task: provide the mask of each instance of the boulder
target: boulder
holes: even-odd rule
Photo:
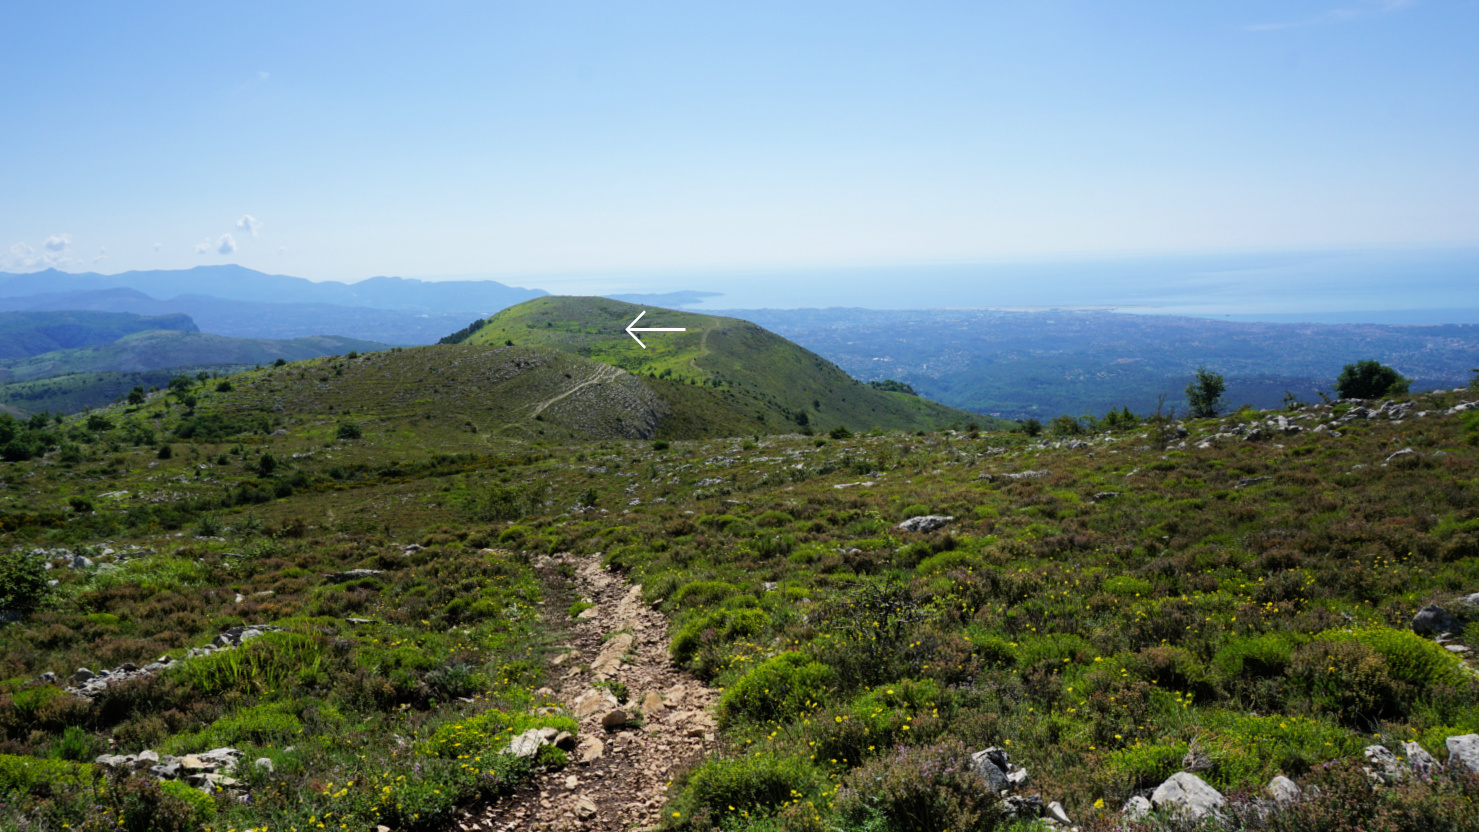
[[[537,754],[540,748],[548,743],[541,733],[540,729],[531,728],[513,738],[509,744],[508,753],[515,757],[524,758],[532,757]]]
[[[970,757],[970,767],[984,780],[989,792],[998,793],[1008,788],[1007,773],[1008,760],[1005,751],[995,746],[972,753]]]
[[[591,689],[577,697],[571,709],[577,718],[584,718],[613,706],[617,704],[616,698],[606,691],[597,689]]]
[[[597,815],[598,808],[592,799],[586,796],[581,796],[576,800],[575,807],[576,815],[583,821],[589,821]]]
[[[1416,741],[1402,742],[1403,751],[1409,764],[1415,772],[1420,774],[1437,772],[1442,769],[1441,764]]]
[[[558,748],[567,752],[574,751],[577,746],[577,737],[567,732],[559,732],[552,742]]]
[[[1296,802],[1302,797],[1302,791],[1296,783],[1287,777],[1280,775],[1272,779],[1265,788],[1265,792],[1273,799],[1276,804],[1284,805]]]
[[[1071,821],[1063,807],[1058,801],[1052,801],[1046,805],[1046,816],[1060,824],[1071,825]]]
[[[1424,636],[1436,636],[1445,633],[1461,633],[1463,629],[1463,624],[1459,619],[1436,604],[1429,604],[1416,613],[1411,622],[1411,628],[1416,634]]]
[[[1384,464],[1400,464],[1411,465],[1417,463],[1421,456],[1414,450],[1410,448],[1404,448],[1389,455],[1385,460]]]
[[[1374,782],[1379,785],[1391,785],[1405,778],[1407,773],[1398,760],[1395,754],[1385,747],[1380,745],[1371,745],[1364,748],[1364,755],[1366,762],[1365,769]]]
[[[1147,798],[1139,795],[1135,795],[1128,799],[1119,812],[1131,821],[1138,821],[1150,815],[1153,810],[1153,806]]]
[[[663,700],[661,694],[656,691],[648,691],[643,698],[641,704],[641,708],[644,713],[654,713],[663,706]]]
[[[629,715],[624,709],[613,709],[605,714],[601,719],[601,725],[608,730],[614,730],[622,727],[626,725],[629,719]]]
[[[258,769],[270,774],[275,773],[275,764],[270,758],[260,757],[254,761],[254,766]]]
[[[1225,799],[1218,791],[1190,772],[1178,772],[1159,785],[1149,799],[1155,809],[1169,812],[1174,816],[1195,819],[1203,817],[1215,811],[1225,804]]]
[[[1002,799],[997,805],[1000,812],[1006,819],[1023,820],[1041,817],[1045,808],[1040,795],[1034,794],[1032,795],[1010,795]]]
[[[330,574],[325,576],[326,581],[332,583],[341,583],[364,578],[374,577],[382,574],[382,570],[366,569],[354,569]]]
[[[1479,773],[1479,734],[1472,733],[1464,735],[1448,737],[1446,741],[1446,746],[1449,753],[1448,767],[1457,766],[1474,773]]]
[[[580,740],[575,751],[576,755],[576,761],[583,764],[588,764],[602,758],[604,754],[604,743],[597,738],[588,736]]]
[[[953,516],[927,515],[912,517],[897,525],[900,530],[912,532],[929,532],[940,528],[954,520]]]

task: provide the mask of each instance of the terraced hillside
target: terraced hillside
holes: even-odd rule
[[[522,303],[494,315],[466,339],[465,344],[512,344],[551,347],[615,366],[639,376],[713,390],[730,408],[762,424],[764,433],[810,430],[824,432],[840,425],[853,429],[917,429],[974,423],[1004,426],[1008,423],[976,416],[908,394],[881,391],[859,383],[829,361],[758,326],[737,319],[646,307],[603,298],[585,297],[545,297]],[[644,350],[624,330],[645,309],[640,327],[682,327],[684,332],[642,333]],[[702,412],[691,417],[701,423]]]

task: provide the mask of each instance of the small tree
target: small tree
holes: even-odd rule
[[[130,405],[137,406],[144,404],[146,400],[146,394],[143,386],[135,386],[129,394],[127,400]]]
[[[1395,370],[1374,360],[1368,359],[1344,366],[1335,383],[1336,390],[1341,398],[1370,399],[1407,394],[1411,379],[1404,378]]]
[[[1030,437],[1036,437],[1042,432],[1043,426],[1041,422],[1035,418],[1028,418],[1020,423],[1019,428],[1023,433]]]
[[[1223,394],[1226,388],[1224,378],[1219,374],[1208,370],[1203,366],[1198,368],[1194,380],[1186,387],[1185,392],[1191,418],[1209,418],[1217,416],[1224,408]]]

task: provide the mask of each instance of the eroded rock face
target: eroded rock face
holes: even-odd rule
[[[1192,819],[1200,818],[1212,813],[1224,805],[1226,801],[1222,794],[1191,772],[1178,772],[1162,783],[1151,796],[1150,803],[1157,810],[1167,811],[1174,816]]]

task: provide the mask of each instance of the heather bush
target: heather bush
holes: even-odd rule
[[[998,797],[987,790],[981,777],[970,768],[968,748],[957,740],[946,741],[923,747],[901,747],[858,768],[849,775],[835,799],[836,812],[842,822],[852,828],[878,829],[890,832],[935,832],[948,829],[954,832],[971,832],[996,829],[998,816],[994,809]]]

